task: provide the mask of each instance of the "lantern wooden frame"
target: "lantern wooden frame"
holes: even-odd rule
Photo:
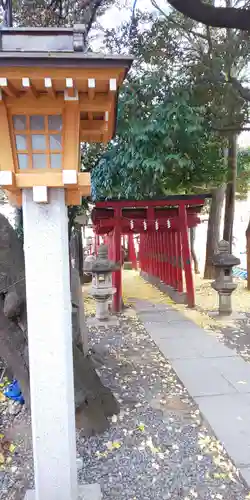
[[[80,142],[99,142],[106,143],[112,139],[115,129],[116,107],[118,90],[132,62],[131,57],[121,57],[103,56],[71,51],[37,52],[15,52],[0,50],[0,146],[1,150],[0,167],[0,184],[7,192],[10,199],[19,205],[21,204],[21,190],[25,188],[46,187],[58,187],[65,188],[66,204],[81,204],[81,197],[90,195],[90,173],[80,171]],[[25,115],[27,120],[34,115],[45,116],[58,115],[62,116],[62,127],[61,168],[52,168],[48,161],[49,155],[60,154],[60,150],[51,152],[48,147],[49,134],[53,135],[57,131],[49,131],[48,127],[42,131],[33,131],[29,128],[19,134],[14,130],[12,117],[18,115]],[[31,135],[45,135],[46,149],[39,151],[31,150]],[[33,168],[31,154],[47,154],[47,164],[45,168]],[[17,151],[15,135],[25,135],[27,150]],[[20,169],[17,160],[17,154],[28,154],[28,168]]]

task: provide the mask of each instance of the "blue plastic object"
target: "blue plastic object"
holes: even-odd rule
[[[24,399],[22,395],[21,389],[17,380],[13,380],[13,382],[7,386],[7,387],[4,391],[4,395],[8,398],[18,402],[21,404],[24,404]]]
[[[246,280],[247,278],[247,270],[243,268],[239,267],[235,267],[233,270],[233,275],[239,278]]]

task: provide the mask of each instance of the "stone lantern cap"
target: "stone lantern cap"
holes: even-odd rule
[[[120,269],[121,265],[121,264],[115,262],[108,259],[108,246],[104,244],[101,244],[98,249],[97,256],[97,257],[94,261],[90,262],[89,261],[85,261],[84,266],[84,270],[90,272],[94,273],[92,274],[99,273],[110,273],[119,269]]]
[[[218,247],[218,253],[216,253],[213,257],[212,262],[215,267],[222,268],[231,268],[235,266],[240,264],[240,259],[236,257],[232,254],[229,251],[229,244],[227,241],[223,240],[219,242]]]

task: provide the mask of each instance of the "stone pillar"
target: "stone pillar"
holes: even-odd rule
[[[23,189],[24,250],[25,256],[27,307],[30,377],[32,424],[35,477],[35,495],[29,492],[26,499],[47,500],[77,500],[77,476],[75,430],[73,372],[72,342],[71,305],[69,269],[68,227],[67,209],[65,205],[64,190],[50,188],[49,193],[49,204],[34,203],[31,189]]]

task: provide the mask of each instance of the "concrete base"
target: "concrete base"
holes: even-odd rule
[[[172,300],[178,304],[187,304],[187,294],[184,292],[179,292],[168,285],[160,281],[160,279],[142,271],[141,270],[140,275],[140,276],[151,284],[155,286],[162,292],[167,294]]]
[[[208,314],[211,318],[219,320],[223,320],[224,323],[228,323],[228,324],[237,320],[240,320],[245,318],[246,317],[245,314],[240,312],[234,311],[229,315],[227,315],[219,313],[219,311],[212,311],[208,312]]]
[[[105,320],[99,320],[99,319],[95,317],[91,317],[87,319],[87,325],[90,326],[101,327],[101,326],[105,327],[114,326],[118,326],[119,323],[117,318],[113,316],[111,316],[111,317]]]
[[[102,495],[100,486],[98,483],[95,483],[91,484],[79,485],[78,490],[78,498],[76,499],[68,499],[71,500],[102,500]],[[28,490],[26,493],[24,500],[36,500],[35,494],[35,490]]]
[[[109,319],[109,299],[103,300],[98,300],[96,297],[96,318],[99,320],[104,321]]]

